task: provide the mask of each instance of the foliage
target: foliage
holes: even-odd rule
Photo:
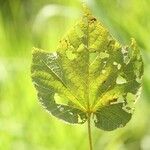
[[[82,150],[87,149],[87,138],[84,137],[87,135],[85,128],[86,124],[73,126],[63,123],[56,118],[51,116],[43,110],[37,102],[36,91],[32,84],[30,76],[31,54],[31,47],[35,46],[47,50],[55,50],[56,47],[61,36],[72,26],[79,16],[79,14],[81,3],[79,0],[31,0],[27,1],[23,0],[18,0],[14,1],[10,0],[0,1],[0,149],[9,150],[50,150]],[[130,37],[134,37],[142,53],[144,64],[144,75],[142,89],[142,94],[139,100],[136,104],[136,108],[131,120],[126,127],[115,130],[111,132],[107,132],[94,128],[94,122],[92,125],[93,138],[95,150],[103,149],[106,150],[150,150],[150,108],[150,75],[150,48],[149,39],[150,27],[149,23],[150,17],[150,10],[149,12],[150,1],[146,0],[127,0],[123,1],[119,0],[88,0],[90,3],[90,7],[97,18],[100,18],[101,22],[108,28],[110,33],[116,38],[119,43],[127,44]],[[52,9],[48,8],[52,5]],[[53,16],[49,16],[50,12]]]
[[[71,30],[66,35],[60,42],[56,52],[49,53],[36,49],[33,51],[32,76],[33,81],[38,93],[39,100],[49,112],[56,117],[70,123],[84,123],[87,119],[89,115],[93,115],[95,126],[104,130],[113,130],[119,127],[123,127],[131,118],[135,101],[139,95],[139,89],[141,86],[141,78],[143,74],[143,64],[141,56],[133,38],[130,46],[123,46],[114,39],[107,30],[91,13],[85,6],[83,9],[83,16]]]

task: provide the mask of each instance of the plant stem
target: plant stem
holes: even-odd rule
[[[92,141],[91,128],[91,114],[88,114],[88,134],[89,142],[89,146],[90,150],[93,150]]]

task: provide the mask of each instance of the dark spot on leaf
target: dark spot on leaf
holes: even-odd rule
[[[90,19],[91,22],[92,20],[92,22],[97,20],[97,19],[93,17],[93,18]]]
[[[111,100],[110,99],[109,104],[113,103],[117,101],[117,98]]]
[[[103,81],[103,84],[107,83],[106,82],[106,81],[107,80]]]
[[[126,108],[127,110],[131,110],[131,108],[127,106]]]
[[[109,47],[112,43],[113,45],[113,40],[109,40],[107,47]]]

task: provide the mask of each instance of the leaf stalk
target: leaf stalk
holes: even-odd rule
[[[93,150],[92,140],[91,127],[91,113],[88,113],[88,123],[87,121],[88,125],[88,131],[89,145],[89,150]]]

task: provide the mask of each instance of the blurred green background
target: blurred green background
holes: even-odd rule
[[[86,124],[73,126],[64,123],[49,115],[38,103],[35,90],[32,84],[30,76],[30,68],[32,47],[38,47],[48,51],[55,50],[59,40],[63,35],[76,21],[80,17],[81,9],[81,0],[0,0],[0,150],[88,150],[88,144]],[[98,17],[109,30],[112,35],[119,41],[124,44],[129,43],[131,37],[135,38],[141,50],[143,57],[145,66],[145,70],[143,82],[143,89],[141,97],[137,103],[134,115],[132,119],[125,128],[115,130],[111,132],[107,132],[96,129],[93,124],[92,126],[94,150],[150,150],[150,66],[150,12],[149,8],[150,4],[150,0],[90,0],[86,1],[96,17]]]

